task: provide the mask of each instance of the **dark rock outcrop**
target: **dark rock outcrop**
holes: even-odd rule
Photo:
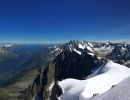
[[[96,56],[89,55],[87,52],[84,52],[80,55],[73,51],[68,51],[66,50],[64,51],[57,56],[54,62],[55,64],[56,69],[55,71],[56,79],[59,80],[65,79],[68,78],[82,79],[92,73],[90,72],[95,68],[99,66],[101,64]]]
[[[51,97],[58,96],[62,93],[60,86],[58,86],[58,85],[55,79],[54,80],[55,76],[55,69],[54,64],[49,64],[47,68],[43,69],[45,70],[39,74],[34,81],[33,84],[28,87],[25,91],[25,100],[32,100],[34,98],[35,100],[39,99],[37,100],[48,100],[48,97],[49,99],[51,94]],[[55,91],[55,94],[52,94],[52,92],[54,93]],[[49,88],[52,87],[54,88]],[[54,100],[53,98],[52,100]],[[54,86],[51,86],[52,85]]]
[[[61,87],[59,86],[57,82],[56,81],[52,89],[52,91],[50,96],[50,100],[58,100],[58,97],[62,94],[63,94]]]

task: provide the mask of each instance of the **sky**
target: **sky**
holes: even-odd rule
[[[79,40],[98,41],[110,40],[119,41],[129,41],[130,37],[130,0],[0,0],[0,42],[23,42],[46,43],[63,42],[75,39]]]

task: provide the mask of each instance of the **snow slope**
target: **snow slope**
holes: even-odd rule
[[[130,77],[124,80],[116,86],[112,88],[108,91],[100,95],[93,98],[92,100],[130,100]]]
[[[59,83],[62,88],[64,93],[60,97],[61,100],[86,100],[92,98],[94,94],[101,94],[109,90],[114,85],[116,85],[129,76],[130,76],[130,69],[122,65],[120,65],[111,61],[108,61],[107,63],[102,70],[101,73],[94,77],[84,80],[68,79],[64,80]]]
[[[81,55],[81,52],[75,49],[73,50],[80,55]]]

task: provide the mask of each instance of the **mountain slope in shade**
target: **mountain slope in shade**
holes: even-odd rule
[[[103,93],[107,91],[112,88],[112,87],[116,85],[129,76],[130,76],[130,69],[124,66],[118,64],[111,61],[108,61],[106,65],[104,67],[99,73],[97,76],[84,80],[69,79],[63,80],[59,83],[63,90],[63,95],[60,96],[60,99],[63,100],[85,100],[89,99],[98,94],[98,95]]]
[[[116,86],[114,87],[110,90],[105,93],[95,97],[96,98],[91,99],[94,100],[130,100],[130,77],[124,80]]]

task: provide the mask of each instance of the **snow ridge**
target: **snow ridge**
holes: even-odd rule
[[[111,89],[113,85],[116,85],[129,76],[130,76],[130,69],[122,65],[120,65],[111,61],[108,61],[107,63],[102,70],[103,73],[88,79],[84,80],[69,79],[63,80],[60,82],[60,86],[61,86],[64,92],[60,97],[61,100],[86,100],[92,98],[93,98],[93,96],[97,94],[101,94]]]

